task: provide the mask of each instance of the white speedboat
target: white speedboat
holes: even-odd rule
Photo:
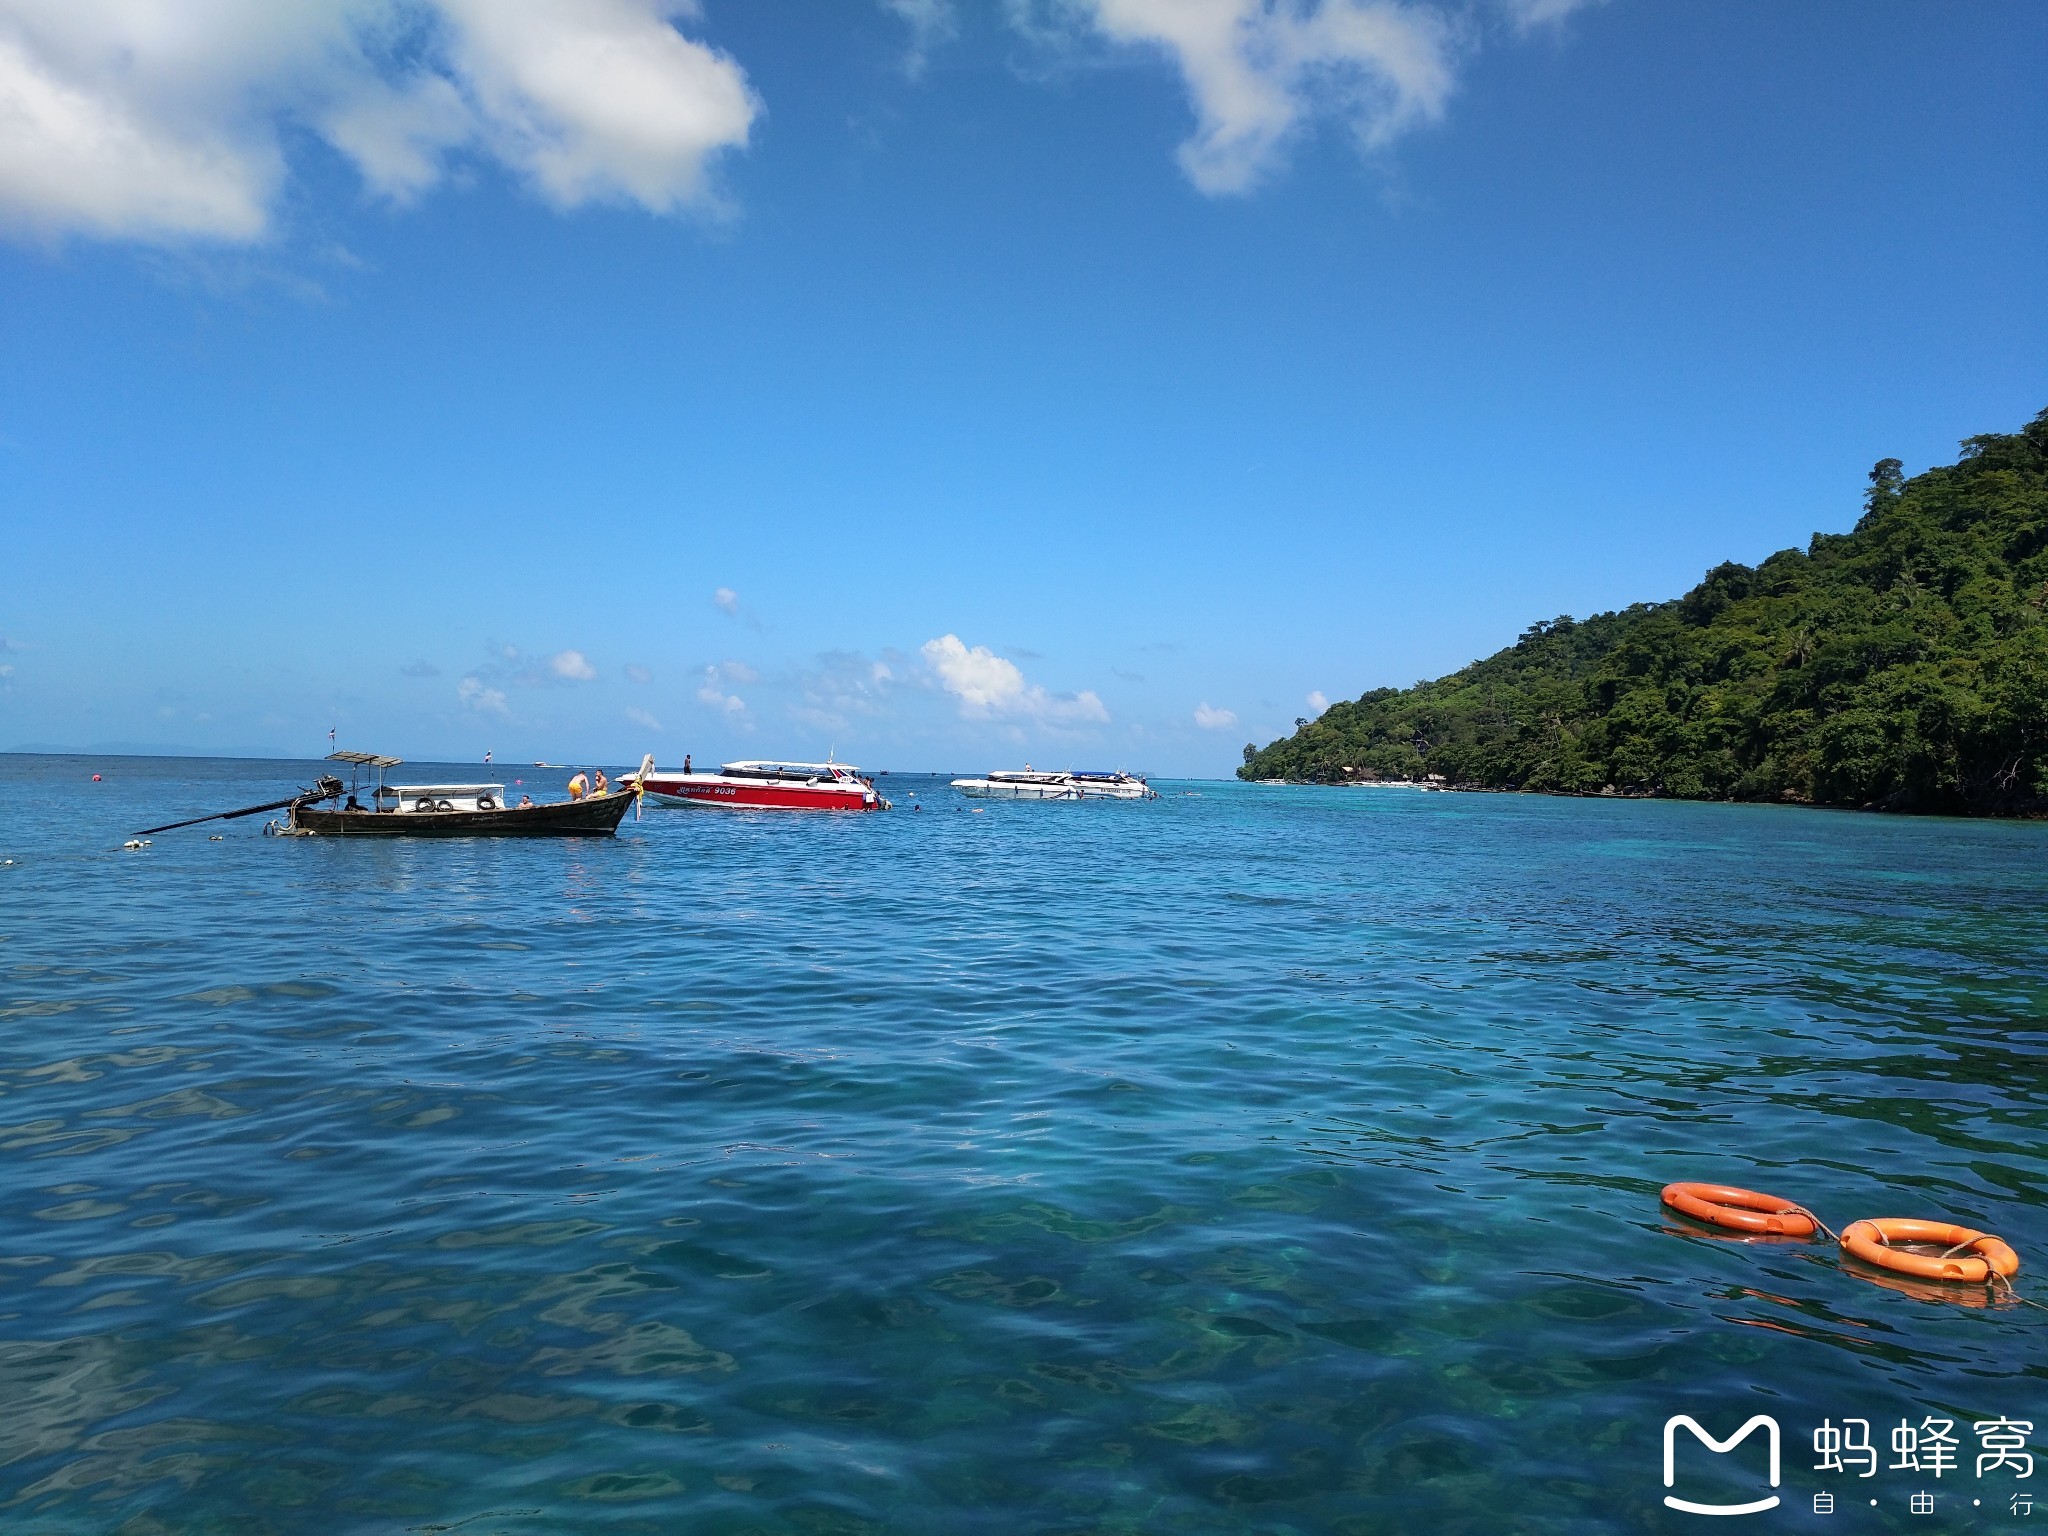
[[[1069,777],[1083,798],[1106,798],[1132,800],[1157,798],[1157,792],[1152,790],[1143,776],[1117,771],[1075,771]]]
[[[1083,797],[1070,774],[1035,772],[1028,766],[1023,770],[994,770],[984,778],[967,778],[952,780],[952,787],[968,797],[1075,801]]]

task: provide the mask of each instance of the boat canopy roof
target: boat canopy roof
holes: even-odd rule
[[[502,783],[481,783],[477,784],[403,785],[386,785],[381,792],[387,796],[472,796],[481,794],[502,795],[504,787]]]
[[[721,770],[725,774],[738,776],[813,777],[832,777],[842,774],[853,775],[859,771],[851,765],[840,763],[811,763],[759,760],[747,760],[723,764]]]
[[[327,761],[336,761],[384,769],[400,765],[404,761],[398,757],[346,750],[338,750],[327,755]]]

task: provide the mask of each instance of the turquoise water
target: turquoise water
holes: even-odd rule
[[[1724,1436],[1759,1411],[1784,1424],[1782,1507],[1708,1528],[2019,1530],[2011,1468],[1975,1476],[1973,1421],[2047,1417],[2048,1311],[1887,1287],[1841,1267],[1828,1244],[1722,1242],[1661,1215],[1656,1190],[1681,1177],[1745,1183],[1805,1200],[1835,1226],[1865,1215],[1940,1215],[2002,1233],[2027,1260],[2018,1289],[2047,1298],[2048,828],[1716,806],[1174,784],[1157,803],[965,807],[938,780],[886,779],[898,810],[871,818],[652,813],[610,842],[364,844],[258,838],[253,820],[117,846],[138,825],[284,794],[314,770],[280,763],[0,758],[0,1343],[0,1529],[39,1532],[1636,1532],[1701,1528],[1662,1504],[1661,1428],[1682,1412]],[[1812,1427],[1853,1415],[1877,1425],[1955,1419],[1964,1462],[1941,1478],[1815,1472]],[[1762,1439],[1687,1467],[1692,1498],[1749,1497]]]

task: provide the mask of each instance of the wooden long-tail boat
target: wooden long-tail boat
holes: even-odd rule
[[[306,804],[295,805],[277,835],[338,836],[611,836],[636,798],[632,790],[618,790],[577,800],[534,805],[421,810],[365,807],[326,809]]]
[[[371,753],[336,751],[327,760],[351,764],[351,784],[327,774],[313,788],[286,799],[148,829],[152,833],[214,820],[230,819],[282,809],[286,817],[266,823],[265,832],[283,836],[429,836],[433,837],[514,836],[611,836],[637,798],[636,789],[622,787],[599,795],[576,795],[564,802],[507,804],[503,784],[386,785],[383,774],[403,760]],[[376,770],[374,790],[361,783],[364,770]]]

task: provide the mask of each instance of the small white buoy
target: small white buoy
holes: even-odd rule
[[[144,846],[143,841],[136,839],[130,839],[122,845],[125,850],[138,850]]]
[[[219,834],[209,835],[209,841],[220,841],[224,840],[223,835]]]

